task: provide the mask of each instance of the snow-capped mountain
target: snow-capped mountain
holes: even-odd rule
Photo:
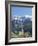
[[[32,16],[29,15],[25,15],[25,16],[13,16],[11,19],[12,21],[11,22],[12,22],[12,26],[14,28],[14,31],[16,30],[15,28],[17,27],[18,24],[19,26],[23,25],[24,27],[23,27],[24,28],[24,31],[28,31],[31,32],[32,30],[31,28],[32,28]],[[20,29],[19,31],[21,31]],[[19,29],[19,28],[16,28]],[[18,30],[17,31],[18,31]]]
[[[25,19],[29,19],[28,18],[32,21],[32,16],[28,15],[24,15],[26,16],[14,16],[10,19],[14,20],[12,19],[16,20],[20,20],[21,21]]]

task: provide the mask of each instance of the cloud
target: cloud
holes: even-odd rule
[[[30,15],[25,15],[26,18],[32,18],[32,16]]]
[[[30,18],[31,22],[32,20],[32,15],[25,15],[26,18]]]

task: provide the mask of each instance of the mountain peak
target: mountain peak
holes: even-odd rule
[[[26,19],[29,18],[32,22],[32,16],[30,15],[25,15],[23,16],[15,16],[11,17],[12,21],[13,19],[18,20]]]

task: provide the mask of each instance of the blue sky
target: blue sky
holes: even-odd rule
[[[11,6],[11,15],[15,16],[19,16],[28,15],[32,15],[32,8],[30,7],[15,7]]]

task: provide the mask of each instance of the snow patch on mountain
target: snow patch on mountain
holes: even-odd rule
[[[32,16],[31,15],[27,15],[19,16],[15,15],[17,16],[11,16],[11,20],[15,19],[16,20],[22,20],[23,16],[25,19],[30,18],[31,22],[32,20]]]

